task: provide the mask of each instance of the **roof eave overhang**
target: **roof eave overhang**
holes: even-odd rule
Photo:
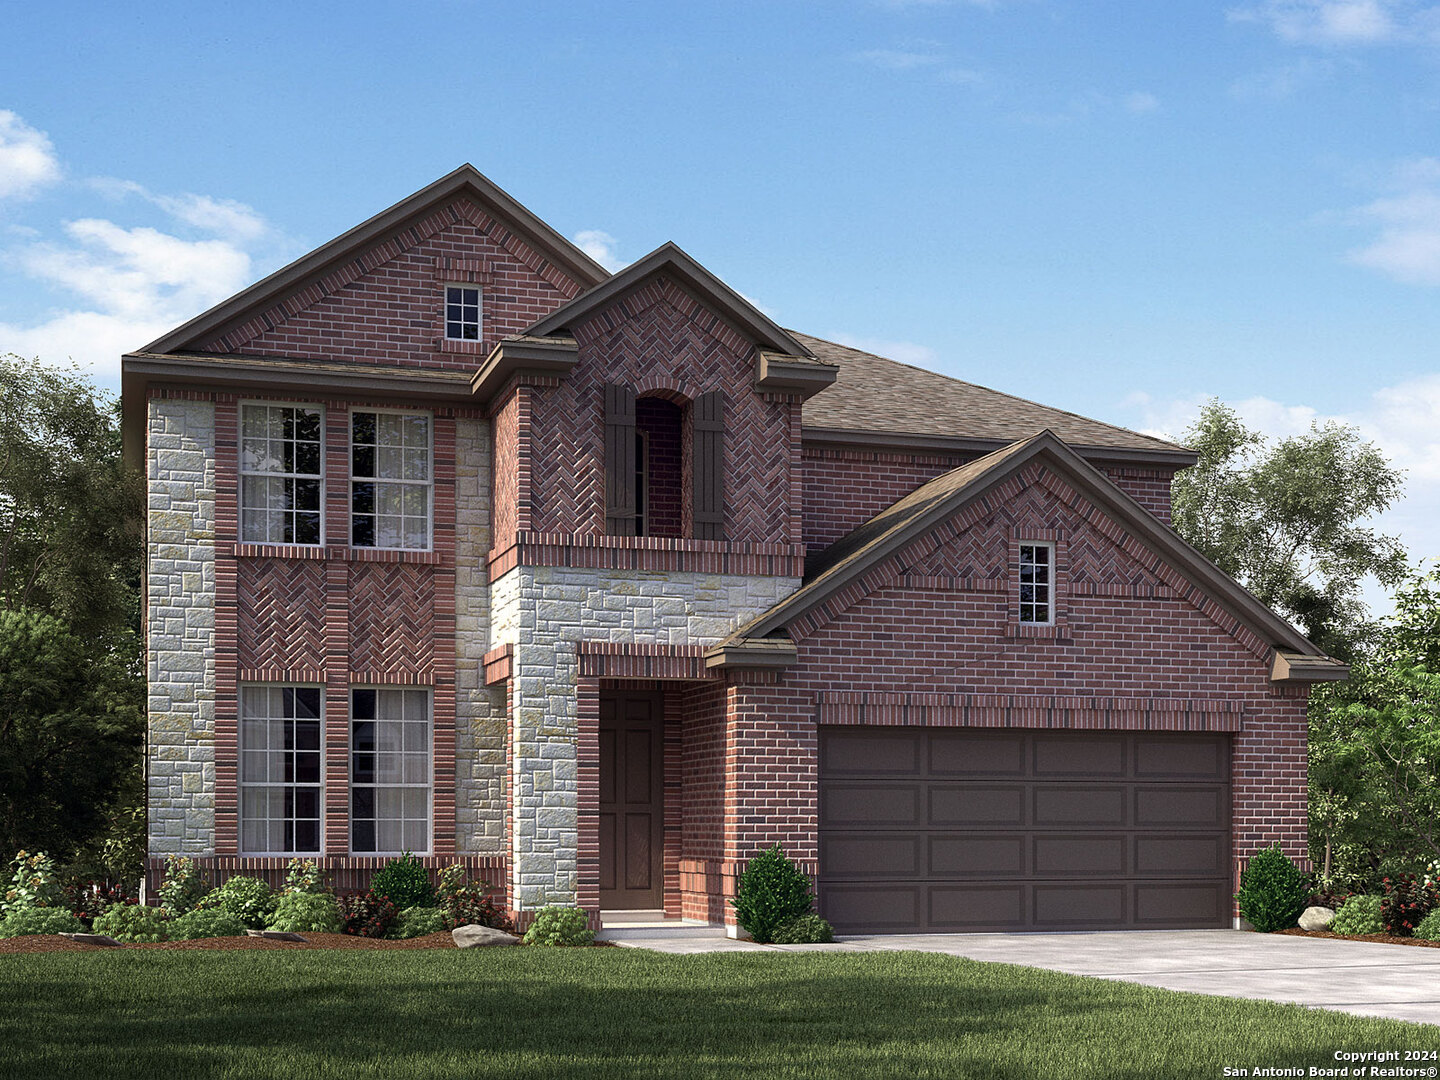
[[[781,670],[794,666],[798,661],[798,648],[792,641],[773,639],[736,639],[724,642],[707,651],[704,655],[705,667],[710,670]]]
[[[832,365],[820,363],[807,358],[759,350],[757,358],[757,376],[754,384],[760,390],[795,393],[806,399],[823,390],[834,383],[838,374],[838,368]]]
[[[541,338],[525,336],[500,341],[471,379],[472,392],[482,405],[488,405],[497,393],[514,377],[530,375],[568,378],[578,361],[578,345],[574,338],[562,337]]]
[[[810,444],[871,450],[880,448],[949,453],[957,452],[987,454],[1003,448],[1017,440],[948,436],[937,434],[831,428],[803,425],[802,442]],[[1184,448],[1176,449],[1102,446],[1066,443],[1069,448],[1089,461],[1136,465],[1150,465],[1178,469],[1192,467],[1198,460],[1198,453]]]
[[[1271,681],[1278,684],[1293,684],[1338,681],[1349,679],[1350,666],[1325,655],[1291,652],[1277,649],[1272,660]]]

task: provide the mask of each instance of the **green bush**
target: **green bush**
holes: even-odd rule
[[[465,867],[457,863],[440,870],[437,891],[437,902],[445,917],[447,930],[466,925],[480,925],[513,933],[515,928],[505,912],[492,898],[490,885],[486,881],[470,882]]]
[[[80,920],[63,908],[45,907],[20,907],[12,906],[0,924],[0,939],[43,934],[77,933],[83,931],[84,927]]]
[[[165,928],[168,940],[191,940],[195,939],[245,936],[246,927],[242,920],[228,910],[219,907],[196,908],[171,921]]]
[[[222,885],[205,896],[200,906],[206,908],[220,908],[240,920],[246,928],[264,929],[275,912],[276,897],[267,883],[258,878],[246,876],[235,876],[225,881]]]
[[[809,879],[796,865],[786,858],[778,844],[759,853],[748,862],[737,883],[736,895],[730,902],[736,911],[738,923],[756,942],[765,943],[773,941],[775,932],[783,925],[812,911],[812,895]]]
[[[13,872],[10,884],[0,898],[0,917],[6,917],[12,910],[62,906],[64,898],[58,871],[54,861],[43,852],[28,852],[21,849],[11,862]]]
[[[175,917],[195,908],[210,891],[209,883],[190,858],[172,855],[167,857],[163,880],[158,892],[160,907],[169,917]]]
[[[1420,940],[1433,941],[1440,941],[1440,908],[1430,912],[1416,927],[1412,936]]]
[[[1337,913],[1329,929],[1333,933],[1344,935],[1362,935],[1384,933],[1383,912],[1383,897],[1376,895],[1354,895],[1347,899]]]
[[[391,859],[372,877],[371,890],[378,895],[387,897],[400,909],[418,906],[428,907],[435,906],[436,900],[435,890],[430,881],[428,872],[414,855],[407,853],[398,858]]]
[[[289,861],[284,887],[281,891],[282,895],[293,893],[327,894],[334,895],[325,880],[325,873],[315,861],[296,858]]]
[[[333,895],[327,892],[310,892],[299,891],[286,893],[280,897],[268,929],[292,933],[320,932],[337,933],[341,931],[343,923],[339,904]]]
[[[1311,881],[1276,845],[1253,855],[1242,874],[1240,891],[1235,895],[1242,915],[1259,932],[1272,932],[1294,927],[1308,904],[1312,889]]]
[[[534,921],[523,937],[524,945],[551,946],[583,946],[591,944],[595,934],[588,928],[586,912],[579,907],[546,906],[537,913]]]
[[[1400,936],[1409,936],[1426,915],[1440,906],[1440,887],[1427,878],[1423,879],[1415,874],[1403,872],[1383,879],[1382,919],[1387,932]]]
[[[447,930],[444,913],[439,907],[412,906],[403,910],[390,936],[397,939],[408,939]]]
[[[817,914],[806,914],[790,920],[776,930],[772,941],[777,944],[796,944],[829,943],[834,941],[833,929],[829,923]]]
[[[166,915],[161,909],[144,905],[127,905],[115,905],[93,921],[93,932],[109,936],[123,943],[148,943],[166,940]]]

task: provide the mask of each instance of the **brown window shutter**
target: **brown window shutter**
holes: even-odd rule
[[[605,460],[606,532],[610,535],[633,536],[636,530],[636,463],[635,454],[636,432],[636,410],[634,389],[626,385],[610,384],[605,387]]]
[[[692,408],[693,448],[693,505],[694,539],[724,540],[723,441],[724,419],[724,400],[722,392],[718,390],[699,395]]]

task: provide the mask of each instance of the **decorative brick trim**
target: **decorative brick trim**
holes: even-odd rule
[[[442,257],[436,260],[435,279],[438,284],[451,284],[474,283],[489,287],[493,280],[493,270],[489,260]]]
[[[219,856],[238,852],[238,579],[237,561],[224,553],[227,546],[233,549],[238,532],[238,410],[236,396],[215,394],[215,449],[216,457],[215,528],[216,553],[215,638],[215,852]]]
[[[446,556],[438,550],[425,551],[355,548],[340,544],[320,545],[292,545],[233,542],[217,546],[217,552],[239,558],[262,558],[357,562],[402,563],[417,565],[440,565],[446,561]],[[348,504],[345,511],[345,519],[348,527]]]
[[[667,917],[682,918],[683,906],[679,871],[684,835],[683,689],[673,684],[663,689],[663,907]]]
[[[577,680],[577,752],[576,756],[577,798],[576,905],[599,916],[599,772],[600,766],[599,721],[600,716],[598,679],[581,675]]]
[[[722,674],[706,668],[703,657],[707,647],[702,645],[688,646],[648,645],[594,641],[580,641],[577,646],[580,675],[594,678],[642,680],[718,680]]]
[[[492,551],[488,557],[491,582],[518,566],[561,566],[592,569],[622,569],[743,575],[798,577],[804,576],[804,545],[747,543],[650,537],[624,537],[588,534],[577,535],[519,532],[511,545]]]
[[[237,875],[260,877],[275,889],[283,885],[291,856],[265,856],[221,855],[194,858],[195,865],[216,886]],[[488,883],[499,905],[509,903],[505,888],[507,861],[503,856],[471,856],[433,855],[416,857],[430,873],[432,881],[438,880],[438,871],[456,863],[464,866],[470,876]],[[322,856],[310,857],[328,876],[331,887],[338,893],[366,890],[374,873],[391,860],[387,857]],[[146,864],[147,889],[152,893],[158,889],[163,878],[164,858],[149,858]]]
[[[485,686],[494,686],[508,681],[512,676],[514,647],[513,643],[505,643],[485,653],[482,659],[484,682]]]
[[[291,668],[241,668],[238,672],[238,683],[273,683],[325,685],[325,673],[324,669]]]
[[[412,686],[437,687],[440,681],[434,669],[423,669],[415,671],[397,671],[351,670],[347,673],[350,686]],[[435,767],[438,775],[439,765],[438,761]]]
[[[838,691],[816,693],[816,721],[826,725],[856,725],[1045,728],[1049,729],[1235,732],[1243,730],[1244,708],[1239,702],[1178,699],[1075,698],[1052,696],[969,694],[916,694],[858,691]]]

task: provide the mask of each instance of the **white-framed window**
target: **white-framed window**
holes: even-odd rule
[[[445,338],[450,340],[480,341],[482,334],[481,291],[477,285],[446,285],[445,290]]]
[[[1050,624],[1054,622],[1054,544],[1049,542],[1020,542],[1019,547],[1019,622],[1033,624]]]
[[[353,688],[351,706],[351,848],[354,853],[375,854],[428,853],[430,844],[431,768],[431,706],[429,690],[409,688]]]
[[[322,541],[323,449],[323,411],[317,406],[256,404],[241,405],[240,488],[240,539],[245,542],[319,545]]]
[[[320,687],[247,685],[240,688],[240,835],[243,854],[316,854],[321,851],[322,793],[322,693]]]
[[[351,413],[351,461],[352,483],[351,544],[358,547],[428,550],[431,540],[432,467],[430,414],[421,413],[357,410]]]

